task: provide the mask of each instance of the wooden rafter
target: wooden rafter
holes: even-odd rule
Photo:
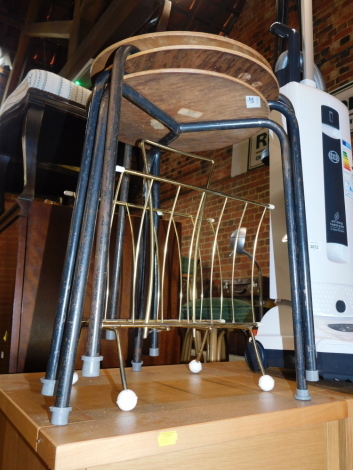
[[[104,46],[112,35],[121,28],[128,18],[132,20],[136,10],[142,11],[148,11],[148,4],[151,4],[151,0],[121,0],[113,0],[112,2],[92,29],[89,35],[87,35],[79,45],[60,72],[62,76],[69,79],[73,79],[76,75],[85,65],[91,58],[96,56]],[[132,30],[130,34],[135,32]]]
[[[30,37],[35,37],[58,38],[63,38],[70,39],[70,36],[73,22],[70,20],[66,21],[54,21],[38,23],[32,23],[27,25],[24,29],[23,33]]]
[[[11,92],[15,89],[18,84],[19,80],[21,79],[24,66],[26,59],[26,55],[30,37],[22,31],[19,39],[19,43],[16,55],[14,60],[12,69],[7,82],[3,97],[3,102],[6,98]],[[42,0],[34,0],[30,1],[26,19],[25,23],[25,27],[29,24],[33,23],[36,19]]]
[[[47,38],[56,38],[58,43],[62,40],[68,40],[68,49],[67,62],[59,73],[66,78],[73,79],[82,68],[106,46],[134,34],[143,26],[149,15],[163,7],[159,26],[164,30],[169,19],[168,29],[199,30],[216,34],[228,35],[245,4],[247,0],[193,0],[187,9],[175,0],[112,0],[109,4],[104,0],[75,0],[72,20],[52,21],[42,22],[37,21],[38,14],[44,0],[30,0],[24,27],[20,35],[17,52],[4,94],[3,100],[14,90],[22,78],[22,74],[25,69],[30,38],[34,37]],[[5,27],[19,27],[18,21],[2,16],[0,20]],[[218,8],[218,13],[210,14],[214,8]],[[174,24],[173,9],[176,23]]]

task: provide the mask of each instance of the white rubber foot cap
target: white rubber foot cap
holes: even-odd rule
[[[72,385],[73,385],[77,382],[79,378],[77,372],[74,372],[72,381]]]
[[[264,391],[270,391],[274,388],[275,382],[273,378],[269,375],[262,375],[259,380],[258,384],[260,388]]]
[[[134,409],[136,405],[138,400],[137,395],[133,391],[129,389],[125,389],[119,393],[116,403],[119,408],[123,411],[130,411]]]
[[[189,364],[189,370],[194,373],[199,373],[202,369],[202,363],[200,361],[192,360]]]

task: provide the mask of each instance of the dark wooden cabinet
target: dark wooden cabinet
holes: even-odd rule
[[[16,319],[12,314],[16,309],[15,289],[21,289],[21,279],[24,275],[21,271],[21,267],[17,262],[18,258],[21,258],[20,250],[24,247],[19,245],[20,220],[16,219],[14,213],[14,218],[5,222],[10,224],[6,228],[6,236],[3,231],[0,235],[0,373],[7,373],[10,369],[10,358],[12,355],[12,340],[16,337],[15,330],[17,329],[15,325]]]
[[[2,218],[0,237],[0,373],[7,373],[45,371],[52,333],[72,211],[71,207],[48,204],[42,202],[18,200],[18,204]],[[160,356],[155,358],[144,355],[142,359],[146,365],[179,363],[180,353],[180,342],[178,330],[160,333]],[[171,258],[169,265],[170,291],[167,296],[168,308],[173,315],[177,315],[178,305],[178,263],[173,263]],[[119,308],[128,312],[130,307],[130,296],[123,293],[129,291],[129,281],[131,270],[130,253],[132,248],[127,245],[124,249],[122,299]],[[103,368],[118,366],[115,341],[102,340]],[[122,335],[123,351],[127,366],[131,365],[134,330],[123,330]],[[81,355],[85,353],[85,331],[83,329],[77,355],[76,368],[81,368]],[[85,304],[84,317],[88,317],[90,296],[90,286],[88,285]],[[143,353],[149,349],[145,347]]]

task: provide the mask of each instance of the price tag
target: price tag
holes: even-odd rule
[[[259,96],[246,96],[246,107],[249,108],[257,108],[261,107],[261,101]]]
[[[159,433],[158,438],[158,444],[160,447],[163,446],[175,445],[177,441],[178,436],[176,431],[170,431],[168,432],[163,432]]]

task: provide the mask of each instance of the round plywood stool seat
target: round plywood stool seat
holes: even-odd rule
[[[123,82],[128,84],[179,123],[193,123],[236,119],[257,118],[269,118],[269,109],[266,101],[262,94],[245,83],[227,75],[207,71],[190,69],[164,69],[141,72],[126,75]],[[157,120],[153,118],[125,99],[123,99],[119,137],[120,141],[134,145],[138,139],[148,139],[157,141],[166,135],[168,129]],[[258,129],[235,129],[219,131],[215,130],[210,131],[183,133],[173,142],[173,147],[179,150],[188,151],[210,150],[229,146],[246,139],[257,133]]]
[[[97,57],[92,66],[91,74],[93,78],[102,71],[111,66],[115,52],[120,47],[126,45],[133,45],[141,51],[126,58],[125,72],[129,74],[143,71],[176,68],[197,69],[225,74],[243,81],[257,90],[267,99],[277,100],[279,92],[279,86],[277,80],[268,63],[262,56],[250,47],[231,39],[204,33],[172,32],[165,32],[132,37],[119,42],[107,48]]]
[[[134,73],[142,71],[169,68],[189,68],[221,73],[240,80],[246,83],[262,93],[266,99],[272,99],[276,100],[278,97],[278,84],[275,76],[269,68],[261,62],[242,53],[213,47],[199,46],[168,46],[168,47],[153,49],[137,53],[128,57],[126,62],[125,69],[126,73]]]
[[[271,66],[263,56],[250,47],[237,41],[224,37],[206,33],[196,32],[176,31],[174,32],[162,32],[150,34],[146,34],[133,37],[127,38],[112,45],[101,52],[97,57],[92,67],[91,75],[94,76],[98,73],[106,68],[112,61],[112,57],[117,49],[124,45],[133,45],[142,51],[173,46],[181,47],[194,46],[201,46],[224,49],[244,54],[261,62],[271,70]]]

